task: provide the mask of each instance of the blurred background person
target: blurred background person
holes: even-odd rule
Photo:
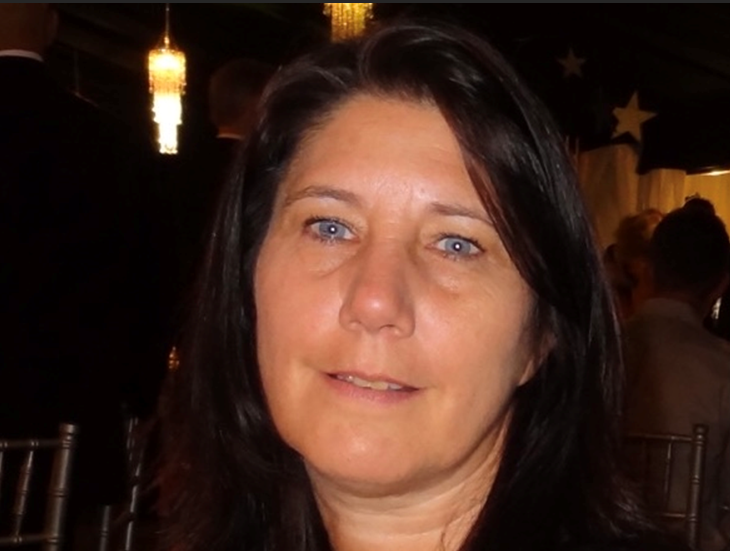
[[[207,93],[209,118],[213,131],[199,138],[181,150],[175,177],[171,183],[175,190],[170,199],[175,202],[173,238],[176,254],[176,295],[175,332],[179,330],[180,321],[189,306],[189,292],[199,265],[202,260],[209,228],[220,191],[238,147],[249,133],[256,117],[257,107],[262,92],[271,76],[276,71],[274,67],[259,60],[248,58],[236,58],[225,63],[215,70],[209,79]]]
[[[157,298],[161,282],[155,255],[151,209],[141,202],[152,173],[150,148],[136,140],[118,121],[60,87],[50,76],[43,55],[54,39],[59,17],[50,4],[0,3],[0,244],[0,437],[28,438],[55,435],[61,422],[75,423],[81,427],[73,472],[69,518],[72,525],[82,513],[123,500],[127,488],[124,415],[148,416],[153,413],[164,369],[161,333],[162,308]],[[12,484],[13,475],[6,473],[3,484]]]
[[[635,214],[624,217],[620,222],[615,233],[615,243],[608,252],[608,257],[604,257],[610,280],[612,284],[619,308],[620,318],[625,319],[631,316],[645,299],[652,294],[652,281],[651,264],[649,256],[649,244],[653,231],[663,217],[663,213],[657,209],[649,208]]]
[[[227,139],[238,143],[249,135],[256,118],[256,107],[264,88],[275,71],[273,66],[255,59],[247,58],[238,58],[228,61],[221,66],[210,76],[208,91],[208,103],[210,120],[217,130],[216,138],[225,144]]]
[[[170,184],[176,191],[170,195],[174,205],[171,217],[172,228],[170,236],[174,251],[174,275],[170,280],[174,296],[171,320],[170,359],[162,401],[170,391],[176,377],[176,371],[182,360],[178,348],[184,328],[183,321],[194,307],[192,293],[196,283],[196,277],[206,260],[204,256],[221,191],[234,162],[236,153],[252,130],[257,114],[258,104],[265,87],[275,70],[272,65],[250,58],[235,58],[218,67],[209,78],[207,92],[209,120],[213,131],[200,137],[181,151],[180,159],[176,159],[175,175]],[[162,486],[159,509],[165,510],[167,488]]]
[[[725,507],[730,501],[730,448],[730,343],[715,336],[703,327],[703,320],[727,287],[729,279],[730,242],[725,226],[708,201],[695,199],[668,214],[656,227],[650,243],[650,254],[654,276],[654,291],[625,324],[623,334],[627,374],[626,429],[632,432],[656,432],[691,434],[693,423],[708,424],[705,492],[702,503],[701,550],[718,551],[730,544],[730,534],[722,526],[727,523]],[[680,511],[686,501],[686,489],[669,497]],[[677,481],[687,480],[687,465],[672,472]],[[685,488],[679,482],[674,487]]]

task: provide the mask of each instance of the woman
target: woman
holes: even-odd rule
[[[638,309],[653,294],[653,282],[649,249],[649,244],[654,230],[664,216],[663,212],[653,208],[648,208],[638,213],[624,217],[620,222],[615,233],[616,240],[614,250],[616,269],[608,272],[612,276],[610,280],[619,304],[619,311],[622,321],[630,318]]]
[[[454,28],[398,23],[384,26],[355,41],[330,45],[280,71],[269,86],[258,125],[242,153],[221,205],[169,415],[167,451],[172,544],[186,550],[409,550],[651,549],[652,532],[620,484],[614,459],[620,376],[615,319],[589,224],[561,136],[541,106],[497,53],[477,37]]]

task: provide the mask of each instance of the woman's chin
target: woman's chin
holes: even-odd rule
[[[333,462],[327,465],[323,465],[318,468],[305,462],[308,471],[316,492],[335,492],[353,497],[364,498],[380,498],[405,494],[417,487],[416,477],[400,469],[394,469],[390,466],[368,464],[360,465],[351,465]]]

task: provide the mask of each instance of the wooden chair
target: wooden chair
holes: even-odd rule
[[[12,476],[16,474],[8,469],[8,459],[12,454],[21,461],[15,484],[9,534],[0,533],[0,547],[16,547],[39,543],[44,551],[58,551],[63,541],[71,472],[78,431],[75,425],[61,424],[58,438],[14,440],[0,440],[0,484],[5,476]],[[45,518],[40,532],[25,528],[34,475],[43,475],[34,469],[39,462],[39,454],[51,454],[52,464],[45,505]]]
[[[689,545],[694,549],[698,547],[701,516],[701,501],[705,483],[704,470],[708,426],[696,423],[693,427],[692,434],[630,433],[625,437],[625,451],[629,473],[638,485],[649,512],[670,527],[682,530]]]

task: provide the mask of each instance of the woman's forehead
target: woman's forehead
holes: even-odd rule
[[[296,152],[283,183],[284,193],[301,186],[331,186],[346,187],[356,181],[367,179],[373,185],[401,185],[406,183],[420,187],[422,191],[451,186],[449,193],[480,206],[481,201],[472,184],[459,143],[442,114],[435,106],[421,102],[365,95],[359,95],[342,104],[302,142]]]

